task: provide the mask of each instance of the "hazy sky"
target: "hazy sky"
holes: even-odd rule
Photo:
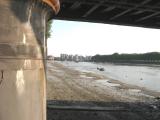
[[[71,54],[87,55],[104,54],[112,54],[116,52],[121,53],[141,53],[157,51],[160,52],[160,30],[154,29],[141,28],[135,27],[121,26],[115,25],[101,24],[93,23],[81,22],[63,21],[55,20],[52,25],[52,34],[51,38],[48,39],[48,54],[56,56],[58,56],[62,53]]]

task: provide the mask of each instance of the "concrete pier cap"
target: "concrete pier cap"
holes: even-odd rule
[[[60,9],[60,5],[59,0],[41,0],[51,6],[53,10],[54,10],[56,14],[58,13]]]
[[[0,3],[0,120],[46,120],[46,82],[45,69],[46,43],[46,25],[47,21],[53,18],[53,16],[57,14],[60,8],[59,1],[57,0],[1,0]]]

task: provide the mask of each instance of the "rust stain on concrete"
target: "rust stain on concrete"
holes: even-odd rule
[[[60,5],[59,0],[41,0],[46,3],[50,6],[52,7],[56,14],[58,13],[60,9]]]

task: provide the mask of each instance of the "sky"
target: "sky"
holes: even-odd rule
[[[156,29],[142,28],[136,27],[122,26],[118,25],[102,24],[96,23],[80,22],[66,21],[54,20],[52,25],[52,29],[51,36],[47,41],[48,41],[48,54],[51,55],[59,57],[61,53],[76,55],[75,54],[86,56],[90,55],[92,56],[98,54],[104,55],[116,53],[137,53],[156,52],[160,52],[160,30]]]

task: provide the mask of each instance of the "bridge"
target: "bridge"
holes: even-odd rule
[[[58,15],[54,16],[58,13],[60,7],[59,0],[1,0],[0,3],[0,70],[0,120],[46,120],[46,87],[45,64],[47,47],[46,40],[46,23],[51,19],[82,21],[102,23],[125,25],[160,29],[160,0],[60,0],[61,4],[61,9]]]
[[[55,18],[55,19],[66,20],[81,21],[92,22],[101,23],[114,24],[123,25],[134,26],[152,28],[160,28],[160,1],[158,0],[60,0],[61,4],[61,9],[59,13]]]

